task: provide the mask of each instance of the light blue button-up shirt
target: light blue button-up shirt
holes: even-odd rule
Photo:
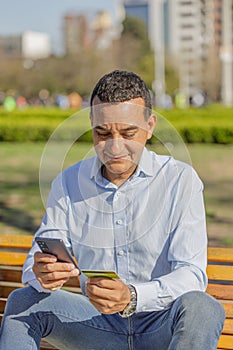
[[[122,186],[118,187],[104,178],[101,171],[102,164],[97,157],[84,160],[65,170],[54,180],[48,200],[46,212],[41,225],[36,235],[61,238],[72,251],[77,260],[81,269],[94,269],[115,270],[123,281],[134,286],[137,293],[137,311],[157,311],[168,307],[178,297],[184,293],[194,290],[204,291],[207,285],[206,266],[207,243],[205,213],[203,201],[203,185],[193,168],[186,164],[175,160],[169,156],[162,156],[149,151],[145,147],[136,171]],[[23,283],[31,285],[39,291],[45,291],[36,279],[32,269],[34,252],[39,249],[34,242],[24,267],[23,278]],[[81,275],[81,287],[85,295],[85,276]]]

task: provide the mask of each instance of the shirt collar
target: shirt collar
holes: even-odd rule
[[[101,170],[102,164],[98,157],[96,155],[94,158],[93,156],[93,161],[90,173],[90,177],[91,179],[94,178],[96,179],[99,173],[100,174],[101,174]]]
[[[153,176],[153,161],[151,152],[149,151],[144,147],[138,166],[135,173],[134,172],[134,177],[147,176]],[[95,180],[100,179],[101,176],[102,178],[101,170],[102,164],[98,157],[96,156],[94,157],[93,158],[93,162],[90,173],[90,178],[95,178]]]
[[[149,151],[144,147],[139,163],[135,173],[135,176],[142,176],[140,175],[149,176],[153,176],[153,164],[152,153]]]

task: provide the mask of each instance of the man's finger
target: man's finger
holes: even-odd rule
[[[60,262],[53,262],[55,263],[47,262],[38,262],[38,261],[34,263],[34,268],[41,272],[47,273],[56,271],[60,271],[69,272],[73,270],[77,270],[73,264]]]
[[[108,278],[102,277],[97,277],[95,278],[90,278],[88,279],[86,284],[89,285],[95,285],[101,288],[112,289],[116,289],[117,287],[117,283],[120,284],[118,283],[122,284],[122,281],[121,281],[117,279]]]
[[[39,263],[40,262],[56,262],[57,260],[56,256],[50,254],[46,254],[41,252],[36,252],[34,255],[34,261]]]
[[[50,282],[52,281],[46,281],[42,280],[39,276],[38,281],[39,281],[43,288],[51,290],[55,290],[59,289],[66,283],[68,279],[64,279],[56,281]]]
[[[79,275],[79,271],[76,269],[75,269],[71,271],[56,271],[48,273],[45,273],[41,272],[37,275],[43,279],[43,281],[55,281],[63,279],[69,279],[70,277],[77,276]]]

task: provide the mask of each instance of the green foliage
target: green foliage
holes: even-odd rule
[[[185,142],[192,143],[211,143],[228,144],[233,143],[233,109],[224,107],[220,105],[214,105],[199,109],[192,108],[185,110],[179,110],[163,111],[162,113],[167,119],[176,129],[179,133]]]
[[[153,81],[154,81],[154,56],[152,53],[148,53],[150,54],[144,55],[138,60],[135,68],[135,72],[140,76],[141,76],[144,81],[148,87],[150,89],[151,89]]]
[[[158,111],[162,117],[159,118],[158,125],[161,125],[160,135],[169,142],[172,135],[172,128],[168,127],[169,123],[172,125],[185,142],[190,143],[208,143],[229,144],[233,144],[233,109],[223,107],[219,105],[199,109],[195,109],[162,111]],[[0,141],[18,142],[33,141],[47,141],[57,127],[69,117],[74,115],[74,111],[70,110],[63,111],[57,108],[30,108],[20,111],[16,111],[9,113],[0,108]],[[89,123],[88,110],[82,112],[84,117],[79,119],[79,113],[77,113],[78,118],[73,122],[68,123],[67,127],[63,127],[62,131],[59,135],[59,140],[66,140],[71,137],[76,139],[76,134],[78,140],[84,142],[92,142],[92,136]],[[156,142],[157,138],[153,135],[152,142]],[[166,122],[165,126],[162,125],[163,118]]]
[[[166,90],[166,91],[169,95],[173,96],[175,91],[179,88],[179,79],[178,72],[176,68],[174,68],[174,62],[172,62],[172,60],[167,57],[166,56],[165,71]]]
[[[124,36],[128,35],[137,40],[141,43],[141,48],[144,53],[145,54],[149,52],[150,52],[150,44],[147,31],[145,24],[141,19],[129,16],[126,16],[123,22],[123,27],[122,36]]]
[[[150,89],[155,78],[154,73],[154,55],[151,49],[146,26],[142,20],[131,17],[126,17],[123,23],[123,29],[120,37],[109,47],[105,49],[87,48],[80,49],[75,55],[68,55],[60,57],[53,56],[43,59],[32,61],[28,67],[26,61],[22,58],[6,59],[2,58],[0,68],[0,91],[17,96],[22,95],[31,103],[37,99],[40,91],[43,89],[47,89],[50,95],[51,103],[56,94],[68,94],[74,91],[78,92],[81,96],[87,99],[96,83],[102,75],[115,69],[121,69],[130,71],[134,71],[142,77]],[[166,59],[166,87],[169,94],[173,95],[175,89],[179,88],[172,60]]]
[[[30,108],[20,111],[15,111],[11,113],[8,113],[0,109],[0,141],[18,142],[22,142],[31,141],[29,142],[47,141],[54,131],[65,121],[70,117],[76,115],[73,110],[68,110],[64,111],[57,108]],[[63,126],[62,131],[57,133],[60,141],[70,139],[70,137],[75,138],[76,133],[80,141],[91,141],[91,136],[89,132],[89,137],[86,133],[89,127],[89,116],[87,110],[86,115],[86,119],[80,118],[81,122],[80,123],[78,117],[74,120],[71,119],[67,126]]]

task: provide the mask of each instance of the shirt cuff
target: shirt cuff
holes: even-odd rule
[[[136,289],[137,297],[137,312],[142,312],[155,311],[158,297],[158,293],[157,289],[158,285],[158,282],[147,282],[149,283],[135,284],[132,283],[132,286]]]
[[[41,293],[42,292],[47,293],[51,293],[52,291],[48,289],[43,288],[40,283],[37,279],[34,279],[30,281],[25,284],[26,285],[30,286],[37,290],[37,291]]]
[[[139,312],[147,312],[160,311],[166,309],[170,306],[173,299],[170,293],[165,293],[162,295],[160,295],[160,282],[158,281],[150,281],[152,282],[136,284],[131,283],[135,287],[137,295],[137,307],[136,311]]]

